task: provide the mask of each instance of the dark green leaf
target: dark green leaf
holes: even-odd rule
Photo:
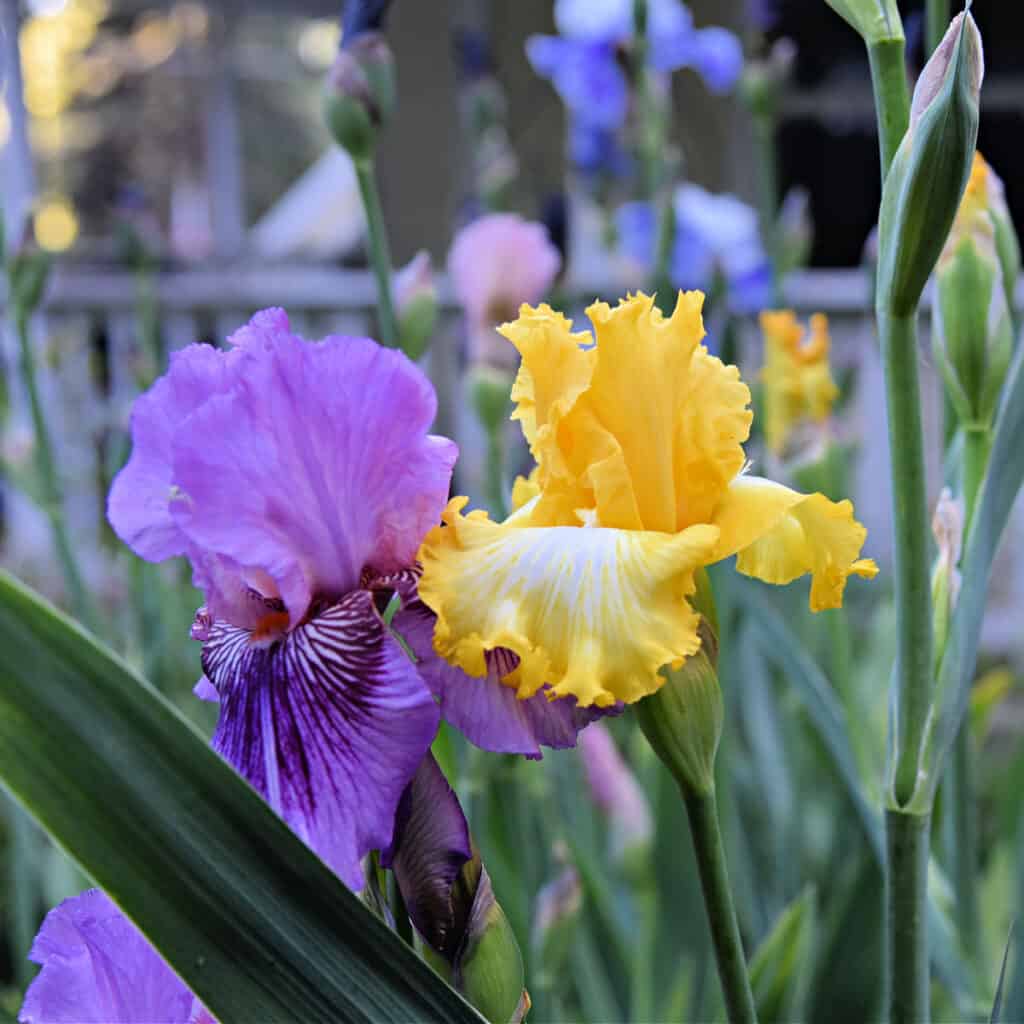
[[[478,1022],[482,1019],[358,901],[172,707],[95,640],[7,574],[0,574],[0,780],[140,927],[178,973],[221,1021],[346,1022]]]

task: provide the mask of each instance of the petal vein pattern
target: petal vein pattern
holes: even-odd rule
[[[221,712],[213,745],[264,797],[282,817],[354,890],[363,887],[361,859],[369,850],[384,848],[391,843],[395,812],[403,790],[434,737],[440,714],[424,682],[378,616],[369,591],[354,591],[339,603],[325,608],[272,645],[253,643],[252,632],[218,621],[208,627],[203,648],[203,669],[220,694]]]

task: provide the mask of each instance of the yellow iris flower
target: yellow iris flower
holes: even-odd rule
[[[571,322],[545,305],[521,308],[519,319],[501,328],[523,360],[513,390],[515,412],[538,465],[530,479],[517,482],[517,509],[505,522],[492,522],[484,511],[463,512],[467,498],[454,498],[422,545],[419,596],[436,614],[435,649],[471,675],[487,675],[486,652],[504,647],[518,655],[518,665],[501,679],[525,699],[548,684],[551,697],[573,695],[584,706],[637,701],[662,686],[661,666],[676,666],[699,649],[699,616],[689,602],[697,569],[738,553],[738,571],[780,585],[810,572],[812,610],[840,607],[848,575],[874,576],[875,563],[858,558],[867,533],[854,519],[850,501],[834,503],[820,494],[804,495],[747,473],[743,445],[751,427],[750,394],[737,369],[708,354],[703,344],[702,293],[680,293],[674,314],[666,319],[645,294],[632,295],[614,308],[599,302],[587,310],[597,335],[571,332]]]
[[[765,365],[762,373],[766,411],[765,435],[767,443],[772,452],[779,454],[784,450],[794,427],[805,418],[821,423],[827,419],[838,393],[829,365],[830,342],[827,317],[823,314],[815,314],[810,321],[810,336],[805,339],[805,331],[791,310],[763,312],[759,318],[765,342]]]

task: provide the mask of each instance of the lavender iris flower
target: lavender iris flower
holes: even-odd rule
[[[201,642],[204,673],[196,694],[221,703],[213,745],[352,889],[363,887],[361,860],[368,851],[390,846],[398,801],[436,733],[441,714],[482,748],[539,757],[541,745],[568,746],[592,715],[565,701],[547,702],[543,694],[521,703],[497,676],[472,680],[437,658],[432,648],[433,615],[416,600],[416,550],[446,502],[456,447],[450,440],[428,434],[437,404],[430,382],[406,357],[366,339],[330,337],[315,345],[292,334],[284,311],[268,309],[233,335],[227,352],[196,344],[173,355],[169,372],[136,402],[132,416],[133,453],[112,487],[107,514],[115,530],[140,556],[154,562],[185,554],[207,603],[197,614],[192,635]],[[408,634],[417,662],[411,660],[380,614],[396,591],[405,602],[391,626]]]
[[[47,915],[30,951],[30,958],[42,968],[28,990],[18,1019],[24,1024],[216,1024],[214,1019],[135,927],[100,890],[89,890],[60,904]]]
[[[753,208],[731,195],[714,195],[695,185],[685,185],[677,189],[674,199],[676,230],[669,266],[669,276],[673,285],[680,288],[710,289],[716,272],[721,275],[726,287],[729,307],[736,313],[758,312],[771,303],[771,268],[761,239],[757,214]],[[649,202],[631,202],[620,207],[615,215],[620,245],[625,254],[648,274],[653,266],[657,237],[657,213]]]
[[[629,83],[618,59],[619,49],[629,44],[633,34],[632,0],[558,0],[554,9],[559,36],[534,36],[527,40],[527,57],[537,73],[550,80],[577,124],[593,131],[621,128],[629,108]],[[678,0],[654,0],[649,6],[649,40],[651,65],[656,71],[668,73],[686,67],[696,70],[713,92],[728,92],[739,77],[743,61],[741,44],[730,31],[717,27],[695,29],[690,11]]]

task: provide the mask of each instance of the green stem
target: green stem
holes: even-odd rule
[[[930,56],[941,41],[950,23],[950,0],[926,0],[926,31],[925,35],[926,49],[926,57]]]
[[[356,174],[367,222],[370,257],[377,284],[380,340],[384,345],[395,347],[398,343],[397,323],[392,298],[392,268],[385,222],[376,180],[374,161],[370,159],[355,161]]]
[[[886,879],[888,953],[892,971],[890,982],[890,1024],[927,1024],[930,1018],[929,993],[929,967],[926,920],[926,907],[930,817],[892,809],[886,812],[888,867]]]
[[[96,630],[98,622],[91,600],[83,582],[69,537],[64,516],[63,494],[56,467],[51,437],[38,389],[34,357],[29,339],[28,316],[26,311],[15,309],[15,320],[20,356],[19,364],[24,387],[28,396],[35,440],[34,454],[43,508],[49,520],[56,552],[66,584],[72,609],[77,618],[90,629]]]
[[[894,528],[894,574],[898,636],[897,659],[897,741],[893,791],[897,806],[906,806],[916,791],[923,738],[932,700],[932,625],[923,434],[918,366],[916,316],[895,316],[879,311],[878,318],[885,372]]]
[[[905,40],[900,37],[868,44],[868,53],[878,122],[882,181],[884,181],[896,152],[907,130],[909,123],[910,100],[905,63]]]
[[[706,793],[683,792],[718,969],[729,1021],[733,1024],[756,1024],[757,1017],[728,877],[724,850],[719,826],[715,793],[713,788]]]
[[[977,876],[978,854],[978,825],[973,766],[974,755],[969,717],[964,716],[954,744],[952,768],[947,774],[952,825],[951,872],[957,894],[956,915],[958,930],[964,947],[972,961],[977,963],[980,955],[981,931]],[[962,481],[965,506],[965,535],[969,531],[987,466],[992,435],[988,429],[969,425],[965,427],[962,460]]]
[[[644,878],[638,879],[634,886],[637,917],[637,927],[630,980],[630,1020],[639,1022],[653,1020],[653,982],[652,971],[656,950],[658,896],[652,873],[647,871]]]

